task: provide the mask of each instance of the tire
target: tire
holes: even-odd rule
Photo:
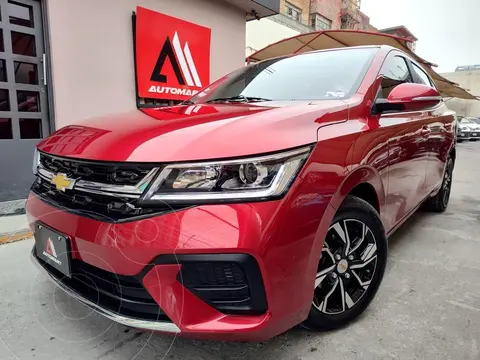
[[[424,204],[424,208],[428,211],[435,212],[443,212],[447,209],[450,197],[453,175],[454,163],[453,159],[449,156],[447,160],[447,164],[445,169],[444,176],[442,183],[441,188],[438,193],[434,196],[426,200]]]
[[[318,268],[315,284],[314,296],[308,317],[302,325],[308,329],[321,331],[337,329],[346,325],[363,313],[375,296],[384,275],[388,248],[386,233],[376,210],[367,202],[356,197],[348,196],[336,214],[328,231]]]

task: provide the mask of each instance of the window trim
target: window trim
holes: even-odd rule
[[[429,86],[436,90],[438,90],[436,87],[434,82],[428,72],[423,69],[417,62],[410,59],[409,60],[412,74],[416,74],[414,70],[414,66],[418,67],[427,77],[430,83]],[[419,82],[414,79],[415,83],[419,83]],[[420,83],[423,84],[423,83],[424,82]]]
[[[377,74],[377,79],[383,76],[382,72],[385,65],[389,59],[397,56],[402,58],[406,61],[412,83],[417,83],[413,77],[412,63],[418,66],[423,69],[420,65],[409,56],[403,52],[393,49],[386,54],[384,61],[383,61]],[[372,102],[371,111],[372,114],[375,107],[376,101],[379,97],[380,92],[382,88],[381,83]],[[404,114],[413,112],[409,110],[405,110],[403,111],[389,112],[379,116],[387,115]],[[436,105],[430,108],[424,110],[432,110],[444,104],[443,97],[442,100]],[[432,88],[438,91],[438,90],[429,74],[425,71],[429,79],[432,84]]]
[[[311,27],[318,31],[323,30],[328,30],[332,29],[332,24],[333,24],[332,20],[331,20],[324,16],[318,13],[314,13],[310,15],[310,23]],[[318,22],[322,24],[327,25],[327,28],[319,27],[317,27]],[[314,20],[315,24],[316,25],[312,25],[312,20]]]
[[[378,89],[375,96],[371,106],[370,113],[373,114],[377,101],[379,98],[382,91],[382,84],[384,76],[383,74],[383,70],[385,66],[389,60],[395,57],[400,57],[405,61],[411,82],[413,83],[413,79],[408,58],[404,56],[405,54],[396,50],[392,50],[386,55],[384,60],[379,69],[377,76],[383,78]],[[381,115],[379,116],[394,114],[405,113],[408,111],[393,111]]]
[[[290,18],[296,21],[301,22],[302,22],[302,9],[292,4],[287,1],[285,1],[285,15]],[[292,15],[289,15],[288,12],[289,8],[292,12]]]
[[[396,53],[405,58],[409,67],[411,75],[413,74],[413,71],[411,67],[411,63],[417,65],[420,69],[424,71],[429,79],[430,83],[431,83],[431,87],[438,91],[438,89],[435,84],[435,83],[430,75],[423,67],[420,63],[413,59],[408,55],[398,50],[391,50],[387,56],[387,59],[392,53]],[[416,83],[413,78],[413,76],[412,75],[412,80]],[[382,66],[383,68],[383,63]]]
[[[382,71],[384,67],[387,62],[388,61],[393,58],[398,57],[402,58],[405,62],[409,75],[410,82],[413,83],[414,81],[412,74],[411,69],[409,65],[409,60],[408,58],[404,56],[404,54],[398,52],[394,52],[393,55],[391,55],[392,53],[393,52],[389,53],[382,65],[379,72],[379,75],[384,76],[382,73]]]

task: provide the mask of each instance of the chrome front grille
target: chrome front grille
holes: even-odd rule
[[[53,173],[62,173],[72,178],[79,178],[83,181],[113,185],[127,185],[134,186],[147,176],[155,167],[151,165],[131,165],[127,163],[110,163],[94,162],[61,158],[40,153],[40,166],[44,169]]]
[[[46,202],[61,209],[98,220],[109,222],[127,221],[134,218],[165,213],[178,209],[162,204],[145,207],[141,206],[141,197],[147,187],[157,174],[159,169],[153,165],[143,164],[139,165],[126,163],[108,163],[62,158],[41,153],[37,173],[37,178],[32,187],[32,191]],[[55,178],[60,174],[66,177],[69,185],[60,189],[55,183]]]
[[[97,220],[107,222],[114,222],[125,221],[137,217],[156,213],[160,209],[152,208],[142,208],[138,207],[138,199],[134,199],[122,196],[116,196],[80,191],[77,189],[62,191],[58,190],[54,185],[39,176],[32,186],[32,191],[43,200],[51,205],[64,210]]]
[[[50,183],[56,175],[62,174],[73,181],[72,184],[75,190],[85,192],[113,196],[115,197],[120,196],[139,199],[145,189],[155,176],[157,174],[158,168],[153,165],[138,165],[127,163],[112,163],[61,158],[41,153],[40,156],[39,165],[37,169],[39,177]]]

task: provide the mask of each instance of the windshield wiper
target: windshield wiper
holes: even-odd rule
[[[235,96],[222,98],[218,98],[206,101],[206,103],[221,102],[246,102],[244,103],[251,102],[271,101],[273,100],[259,97],[254,97],[239,95]]]

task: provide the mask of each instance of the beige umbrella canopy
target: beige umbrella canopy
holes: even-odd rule
[[[444,97],[453,97],[472,100],[480,100],[480,98],[473,95],[453,82],[441,76],[431,68],[437,66],[421,58],[408,48],[406,39],[386,34],[371,32],[352,30],[326,30],[307,33],[284,39],[276,43],[270,45],[254,53],[246,58],[247,62],[255,62],[264,60],[275,57],[301,53],[316,50],[356,46],[375,45],[388,45],[399,49],[410,55],[414,59],[423,65],[435,82],[436,86]]]

